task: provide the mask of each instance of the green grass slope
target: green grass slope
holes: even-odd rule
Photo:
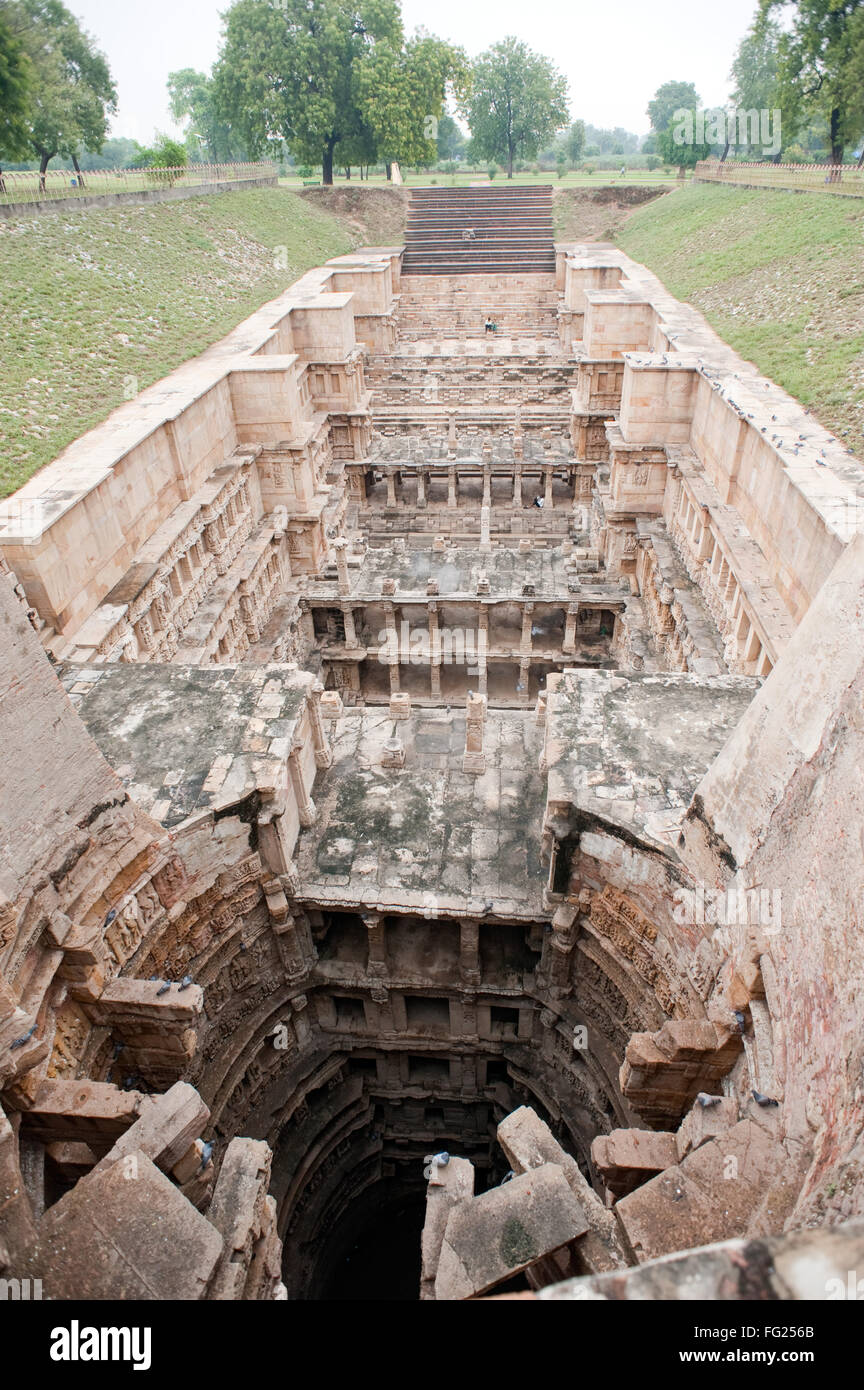
[[[86,209],[0,223],[0,497],[9,494],[74,439],[99,422],[126,399],[220,339],[259,306],[276,296],[306,270],[361,243],[357,229],[308,201],[280,188],[226,193],[157,205]]]
[[[856,453],[864,451],[864,201],[817,193],[796,194],[689,184],[633,212],[616,236],[624,251],[656,273],[672,293],[697,307],[720,335],[742,355],[807,406]]]

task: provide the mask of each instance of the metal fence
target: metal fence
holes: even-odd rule
[[[174,168],[115,169],[92,171],[49,170],[43,177],[36,171],[12,171],[0,173],[0,206],[23,203],[34,203],[132,193],[150,192],[168,188],[186,188],[217,183],[240,183],[277,177],[277,166],[264,160],[258,163],[198,164]]]
[[[731,161],[708,160],[697,163],[694,170],[694,178],[722,183],[772,187],[780,189],[822,191],[864,197],[864,169],[854,165],[750,163]]]

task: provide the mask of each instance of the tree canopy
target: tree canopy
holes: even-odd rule
[[[564,148],[568,160],[573,167],[579,164],[585,148],[586,138],[585,121],[577,120],[571,125],[564,138]]]
[[[279,6],[261,4],[259,0],[237,0],[226,14],[222,49],[214,74],[215,106],[221,119],[230,121],[252,154],[264,153],[271,142],[283,139],[297,158],[322,165],[325,183],[332,183],[334,156],[342,165],[376,159],[417,161],[435,158],[435,120],[441,116],[448,83],[457,79],[465,63],[458,51],[422,31],[406,43],[397,0],[280,0]]]
[[[26,116],[26,144],[39,158],[43,175],[51,158],[58,154],[71,158],[76,168],[81,146],[99,152],[107,136],[109,115],[116,111],[116,91],[107,61],[70,11],[58,0],[6,0],[2,15],[13,37],[26,53],[32,76]]]
[[[864,69],[864,21],[862,0],[799,0],[792,5],[786,0],[760,0],[758,22],[764,25],[778,10],[786,21],[777,38],[778,68],[778,96],[784,124],[795,130],[815,117],[822,117],[828,125],[831,163],[842,164],[845,149],[860,136],[864,127],[864,95],[861,88],[861,76]]]
[[[711,154],[711,144],[704,139],[706,117],[713,114],[701,110],[701,99],[693,83],[670,81],[658,88],[647,108],[655,138],[656,149],[666,163],[677,165],[681,176],[687,168],[691,168]]]
[[[533,157],[542,143],[568,123],[567,80],[548,59],[531,51],[522,41],[510,36],[493,45],[476,60],[471,69],[470,91],[463,100],[462,111],[471,129],[473,149],[482,157],[498,160],[506,164],[508,177],[512,178],[514,161],[517,157]]]
[[[652,99],[648,104],[647,111],[653,130],[659,134],[670,129],[675,112],[681,110],[697,110],[700,106],[701,100],[693,83],[680,81],[668,81],[660,86]]]
[[[202,156],[211,163],[225,163],[245,158],[245,147],[234,135],[231,125],[220,118],[217,108],[213,79],[205,73],[189,68],[170,73],[167,82],[171,112],[177,122],[186,122],[187,148],[196,157]]]
[[[437,150],[438,158],[442,160],[453,160],[462,157],[467,144],[467,140],[457,123],[449,112],[445,111],[438,122],[437,143]]]
[[[30,108],[31,86],[31,70],[29,61],[23,42],[13,33],[0,8],[0,154],[10,158],[16,158],[27,153],[29,148],[29,130],[28,115]]]

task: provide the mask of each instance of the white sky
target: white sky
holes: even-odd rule
[[[728,0],[711,7],[688,0],[596,0],[403,0],[403,16],[407,32],[421,25],[439,37],[463,45],[472,56],[511,32],[553,60],[569,79],[571,114],[599,126],[620,126],[643,135],[649,128],[645,107],[659,84],[670,79],[693,81],[706,106],[724,104],[729,92],[728,74],[735,50],[756,11],[756,0]],[[65,0],[108,57],[119,91],[119,107],[112,133],[149,143],[155,129],[172,130],[165,86],[168,72],[186,67],[208,71],[217,55],[221,28],[220,13],[229,7],[227,0]]]

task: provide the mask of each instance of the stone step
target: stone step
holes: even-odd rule
[[[551,211],[551,185],[528,190],[486,186],[472,189],[414,189],[410,202],[402,269],[404,275],[551,274],[556,268]],[[466,244],[461,237],[466,227],[473,227],[476,239]]]

